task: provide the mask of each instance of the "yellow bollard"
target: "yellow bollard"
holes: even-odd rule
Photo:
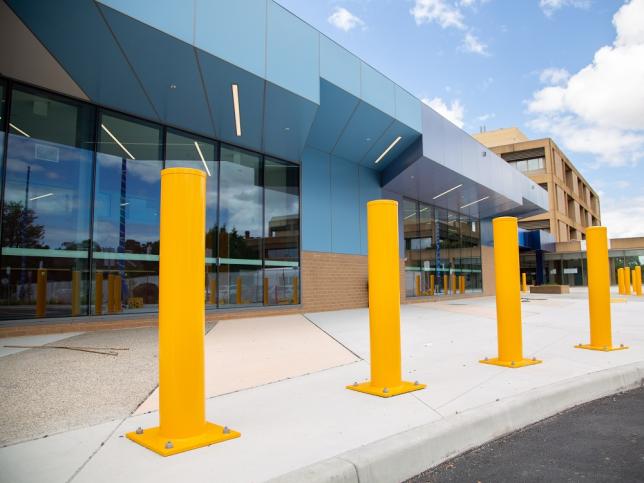
[[[521,291],[525,293],[526,291],[527,293],[527,285],[526,274],[524,271],[521,275]]]
[[[618,348],[612,345],[610,301],[610,286],[607,229],[601,226],[587,227],[586,233],[587,253],[590,330],[590,344],[580,344],[574,347],[585,349],[607,351],[627,349],[622,343]]]
[[[430,276],[430,295],[432,295],[432,297],[435,293],[435,276],[436,275],[432,274]]]
[[[265,277],[264,279],[263,277],[263,303],[268,306],[269,300],[269,279]]]
[[[96,272],[95,277],[95,315],[102,315],[103,289],[103,272]]]
[[[292,291],[292,303],[294,304],[298,304],[299,302],[299,280],[297,276],[294,276],[292,280],[292,286],[293,290]]]
[[[420,275],[416,275],[415,278],[415,296],[420,296],[421,289],[420,288],[421,284],[421,280]]]
[[[622,295],[625,294],[624,281],[624,270],[623,268],[619,268],[617,273],[618,277],[618,293]]]
[[[637,296],[642,296],[642,285],[641,266],[637,265],[634,269],[634,291]]]
[[[203,295],[203,284],[205,276],[205,194],[206,186],[205,173],[200,170],[185,168],[170,168],[161,171],[161,197],[159,291],[159,410],[160,426],[128,433],[128,438],[157,453],[167,456],[241,436],[238,432],[207,422],[205,418],[205,390],[204,353],[205,301]]]
[[[484,359],[479,362],[512,368],[516,368],[540,363],[540,360],[523,358],[522,343],[521,301],[520,292],[519,273],[518,228],[517,217],[500,217],[493,220],[494,256],[496,287],[497,332],[498,342],[498,358]]]
[[[444,293],[446,296],[449,292],[449,276],[447,275],[443,275],[443,285]]]
[[[81,275],[80,271],[75,271],[72,271],[72,275],[71,308],[71,315],[76,316],[80,314],[80,289]]]
[[[115,307],[114,300],[114,274],[109,272],[108,277],[108,313],[114,313],[114,305]]]
[[[398,202],[391,200],[376,200],[367,203],[368,266],[371,378],[369,382],[347,386],[348,389],[382,397],[389,397],[425,388],[424,384],[402,381],[400,323],[400,283],[398,229]]]
[[[451,292],[452,294],[456,294],[457,290],[456,277],[456,275],[452,273],[450,277],[450,282]]]
[[[47,297],[47,269],[37,269],[37,281],[36,304],[36,317],[44,317],[46,313]]]
[[[217,285],[216,280],[213,275],[213,277],[209,280],[209,303],[213,305],[217,304],[216,303],[216,291]]]
[[[242,296],[243,284],[241,276],[238,276],[236,280],[236,304],[241,306],[242,302]]]
[[[625,267],[624,270],[624,294],[626,295],[630,295],[631,293],[631,274],[630,267]]]
[[[114,306],[114,312],[118,313],[122,311],[122,279],[120,275],[115,275],[113,279],[114,287],[114,300],[113,298]]]

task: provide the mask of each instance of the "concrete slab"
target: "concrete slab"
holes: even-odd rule
[[[81,332],[73,332],[71,333],[50,334],[42,335],[26,336],[2,338],[0,340],[0,357],[9,355],[25,351],[30,349],[24,348],[10,348],[5,346],[14,345],[20,345],[39,346],[61,341],[81,334]]]

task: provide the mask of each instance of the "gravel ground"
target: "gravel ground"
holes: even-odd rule
[[[55,342],[49,345],[59,345],[130,348],[126,351],[119,351],[118,357],[58,349],[32,349],[0,358],[0,446],[45,436],[67,430],[96,424],[111,420],[124,418],[133,412],[157,385],[158,377],[157,348],[157,328],[141,328],[86,333]]]

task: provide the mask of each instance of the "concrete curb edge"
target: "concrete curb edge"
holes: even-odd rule
[[[408,430],[374,442],[272,479],[271,483],[329,482],[338,483],[387,483],[403,481],[441,463],[445,460],[578,405],[607,396],[644,385],[644,361],[590,373],[534,389]]]

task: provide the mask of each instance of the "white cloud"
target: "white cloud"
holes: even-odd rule
[[[470,32],[467,32],[464,37],[462,46],[465,51],[475,53],[482,55],[489,55],[487,49],[487,45],[482,43],[475,35]]]
[[[463,128],[464,124],[463,117],[464,119],[464,107],[458,99],[452,101],[448,107],[447,103],[442,98],[438,97],[434,97],[433,99],[423,98],[422,101],[444,117],[460,128]]]
[[[435,22],[439,24],[442,28],[454,27],[460,29],[465,29],[466,27],[464,23],[463,14],[457,6],[445,0],[416,0],[414,6],[410,11],[415,20],[418,25]]]
[[[602,225],[606,226],[608,230],[610,238],[616,238],[644,236],[644,223],[640,222],[644,219],[644,195],[632,198],[601,198],[601,215]]]
[[[568,149],[594,154],[599,164],[618,165],[634,165],[644,157],[644,70],[644,0],[633,0],[622,6],[612,19],[617,33],[613,45],[601,47],[595,54],[591,63],[556,86],[548,86],[534,93],[528,104],[528,111],[535,116],[530,123],[532,127],[554,137]]]
[[[567,6],[578,8],[588,8],[590,5],[590,0],[540,0],[539,5],[542,10],[546,16],[551,16],[555,11]]]
[[[362,19],[355,15],[345,8],[341,7],[335,7],[332,13],[328,18],[328,22],[337,28],[347,32],[357,27],[365,28],[365,24]]]
[[[495,117],[495,113],[488,113],[481,115],[476,118],[477,120],[482,122],[493,119]]]
[[[570,76],[569,72],[565,69],[561,68],[545,68],[540,74],[539,79],[541,83],[553,85],[558,85],[568,80]]]

